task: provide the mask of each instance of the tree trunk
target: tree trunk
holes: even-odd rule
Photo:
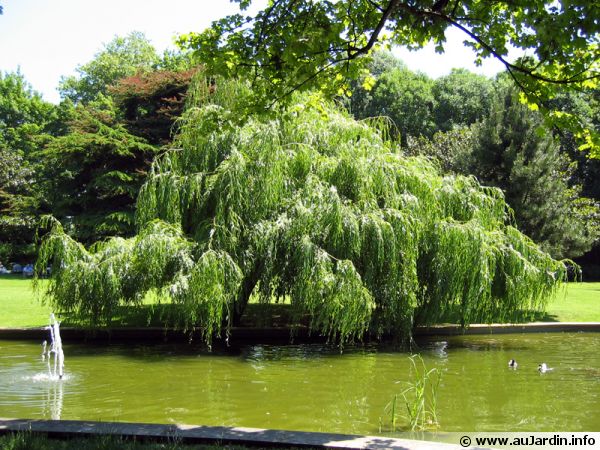
[[[233,326],[239,326],[240,320],[244,312],[249,300],[249,298],[259,280],[260,268],[260,263],[256,262],[250,272],[245,277],[241,284],[240,290],[237,301],[236,301],[233,314]]]

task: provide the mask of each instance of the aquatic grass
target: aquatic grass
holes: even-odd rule
[[[441,378],[441,371],[437,368],[427,369],[425,363],[420,355],[413,355],[409,357],[410,363],[410,380],[406,389],[399,394],[394,395],[392,401],[386,405],[384,411],[389,418],[390,431],[395,432],[399,429],[398,425],[400,417],[404,416],[408,425],[401,427],[413,431],[435,430],[439,425],[437,414],[437,394]],[[405,415],[401,414],[400,409],[405,410]],[[380,432],[383,423],[380,418]]]

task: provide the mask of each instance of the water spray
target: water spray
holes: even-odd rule
[[[48,366],[51,378],[55,378],[62,379],[64,374],[64,355],[62,347],[62,342],[59,328],[60,324],[56,319],[53,313],[50,316],[50,325],[44,328],[50,331],[50,335],[51,341],[49,350],[46,350],[47,346],[47,341],[43,342],[42,360],[47,359]],[[53,369],[51,367],[50,361],[52,356],[54,356]]]

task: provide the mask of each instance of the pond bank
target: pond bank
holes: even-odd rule
[[[483,335],[492,334],[507,334],[553,332],[600,332],[600,322],[537,322],[522,324],[475,324],[465,328],[455,325],[438,325],[427,327],[417,327],[414,331],[414,337],[427,336]],[[62,338],[71,341],[112,342],[190,342],[190,335],[179,330],[169,329],[158,327],[121,327],[108,329],[104,328],[92,329],[64,327],[61,331]],[[240,342],[269,343],[287,343],[293,340],[294,343],[318,342],[326,342],[326,337],[310,334],[306,328],[296,329],[292,340],[290,328],[267,328],[245,327],[243,328],[233,328],[228,343]],[[0,339],[41,340],[47,338],[48,332],[44,327],[34,328],[0,328]],[[202,341],[198,332],[194,333],[191,340],[198,342]]]
[[[257,446],[280,447],[296,447],[328,449],[353,449],[459,450],[461,446],[452,444],[374,436],[366,436],[326,433],[291,431],[238,427],[219,427],[188,425],[173,425],[136,423],[59,420],[0,419],[0,433],[21,432],[42,433],[50,437],[65,438],[88,436],[109,435],[141,440],[189,443],[212,443]]]

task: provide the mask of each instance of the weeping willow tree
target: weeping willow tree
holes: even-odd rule
[[[181,328],[201,328],[205,341],[230,330],[243,313],[251,295],[264,304],[289,300],[295,321],[309,317],[308,328],[343,343],[366,334],[408,336],[416,323],[434,323],[450,311],[460,310],[462,324],[510,320],[518,310],[540,310],[565,275],[565,264],[552,259],[510,224],[510,211],[500,190],[482,186],[472,177],[442,176],[428,159],[404,156],[386,136],[384,121],[357,121],[315,94],[296,97],[290,105],[270,115],[251,116],[243,108],[250,93],[244,83],[228,82],[215,87],[199,82],[190,96],[194,105],[184,114],[175,148],[157,158],[137,200],[138,235],[130,239],[111,239],[87,249],[70,239],[55,220],[40,247],[39,269],[51,264],[55,271],[46,293],[57,308],[84,314],[93,324],[109,320],[118,305],[140,303],[148,291],[157,290],[168,296]]]

